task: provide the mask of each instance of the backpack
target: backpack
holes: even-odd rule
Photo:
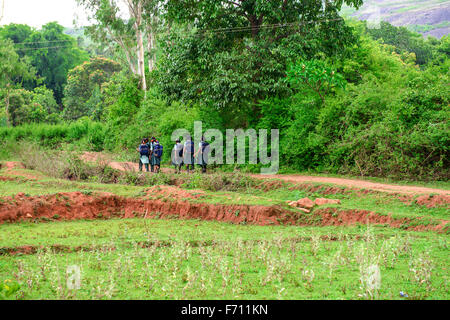
[[[179,157],[183,157],[183,147],[180,143],[180,147],[182,148],[178,148],[178,155]]]
[[[209,145],[209,143],[205,141],[201,141],[201,144],[202,152],[206,151],[205,150]]]
[[[194,144],[191,140],[187,140],[185,144],[188,154],[190,149],[190,153],[192,153],[193,155],[194,151]]]
[[[156,157],[161,157],[163,152],[163,146],[160,144],[155,144],[154,147],[154,152]]]
[[[150,149],[148,145],[146,144],[142,144],[144,145],[140,145],[139,149],[141,157],[142,156],[149,156],[149,153]]]

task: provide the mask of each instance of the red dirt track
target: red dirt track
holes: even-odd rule
[[[325,177],[312,176],[294,175],[252,175],[253,178],[264,179],[279,179],[287,182],[298,183],[312,182],[317,183],[325,183],[360,189],[366,189],[379,192],[391,193],[408,194],[418,195],[423,194],[431,194],[450,195],[450,191],[448,190],[438,189],[425,187],[409,186],[386,184],[378,183],[362,180]]]

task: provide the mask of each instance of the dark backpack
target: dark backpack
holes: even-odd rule
[[[150,149],[148,145],[146,144],[142,144],[144,145],[140,145],[139,149],[141,157],[142,156],[149,156]]]
[[[186,141],[186,149],[188,153],[192,153],[193,155],[194,151],[194,143],[190,140],[188,141]]]
[[[201,141],[201,144],[202,152],[206,151],[205,150],[209,145],[209,143],[205,141]]]
[[[160,144],[156,144],[154,147],[154,152],[156,157],[161,157],[163,152],[163,146]]]

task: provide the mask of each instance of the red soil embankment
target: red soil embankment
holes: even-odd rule
[[[110,194],[103,194],[92,196],[78,192],[34,197],[28,197],[21,193],[12,198],[4,198],[0,206],[0,222],[14,222],[22,220],[32,220],[38,218],[74,220],[79,219],[94,219],[116,217],[124,218],[141,217],[178,217],[182,219],[195,219],[225,221],[237,223],[246,222],[261,225],[273,223],[278,224],[277,218],[283,217],[283,210],[277,206],[221,205],[217,204],[191,203],[187,201],[150,200],[120,197]]]
[[[328,208],[318,209],[308,214],[298,211],[289,210],[277,205],[271,206],[229,205],[201,203],[194,203],[178,200],[170,201],[166,199],[157,200],[130,198],[125,198],[110,194],[89,195],[78,192],[34,197],[29,197],[24,194],[19,194],[14,197],[2,198],[0,204],[0,223],[23,221],[65,220],[88,219],[127,218],[139,217],[150,218],[169,218],[192,219],[261,225],[277,225],[281,224],[326,226],[331,225],[378,224],[384,224],[393,227],[419,231],[428,230],[441,231],[448,221],[438,221],[438,224],[420,224],[420,220],[414,219],[414,225],[407,225],[413,220],[405,218],[398,219],[364,210],[343,210],[335,208]]]

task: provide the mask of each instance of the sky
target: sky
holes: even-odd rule
[[[56,21],[64,27],[72,28],[74,27],[73,20],[77,19],[78,26],[88,25],[87,15],[82,8],[78,7],[75,0],[4,0],[5,2],[3,19],[0,21],[0,25],[12,23],[22,24],[26,24],[39,29],[43,25],[49,22]],[[1,10],[1,4],[3,0],[0,0],[0,12]]]

